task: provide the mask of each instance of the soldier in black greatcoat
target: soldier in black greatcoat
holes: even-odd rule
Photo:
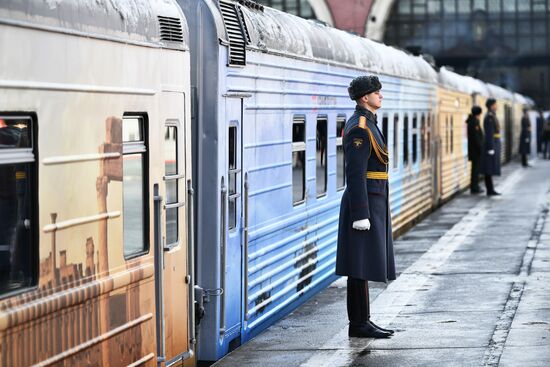
[[[483,144],[483,133],[480,124],[480,117],[483,110],[478,106],[473,106],[466,122],[467,124],[468,148],[468,158],[471,162],[471,182],[470,189],[472,194],[478,194],[482,192],[479,186],[480,163]]]
[[[522,162],[522,167],[529,167],[527,156],[531,153],[531,124],[527,113],[527,109],[523,109],[523,115],[521,121],[521,127],[519,149],[519,153],[521,154]]]
[[[381,106],[382,96],[380,92],[382,86],[376,76],[361,76],[352,81],[348,90],[351,99],[357,103],[355,112],[346,123],[343,136],[345,160],[345,170],[347,186],[342,198],[340,212],[336,266],[336,275],[348,276],[347,285],[347,310],[350,323],[349,330],[349,337],[367,337],[384,338],[392,335],[393,331],[379,327],[370,320],[369,291],[368,281],[385,282],[396,279],[393,248],[391,222],[388,198],[388,155],[385,139],[377,124],[376,112]]]
[[[482,155],[481,168],[481,173],[485,175],[485,182],[488,196],[495,196],[501,194],[494,190],[494,186],[492,178],[493,174],[499,176],[501,173],[501,164],[500,160],[501,150],[500,129],[500,125],[496,115],[496,100],[490,97],[486,102],[486,106],[488,111],[484,119],[484,130],[485,136],[484,143],[484,150]]]

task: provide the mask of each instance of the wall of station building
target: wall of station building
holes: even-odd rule
[[[337,28],[345,30],[415,52],[431,54],[438,66],[447,65],[453,67],[456,72],[472,76],[532,97],[539,107],[550,109],[550,0],[257,0],[261,3],[309,19],[317,19]]]

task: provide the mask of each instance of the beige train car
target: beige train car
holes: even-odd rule
[[[416,64],[419,73],[423,76],[424,82],[415,82],[408,80],[402,80],[396,94],[393,89],[397,84],[387,86],[385,89],[388,100],[381,114],[383,130],[387,132],[386,137],[390,155],[390,204],[392,212],[392,228],[395,236],[402,233],[408,228],[419,218],[430,211],[434,207],[435,199],[433,168],[437,159],[437,152],[432,143],[436,128],[434,121],[434,107],[436,103],[436,92],[437,74],[434,69],[421,59],[417,59]]]
[[[191,207],[186,188],[191,180],[189,60],[187,26],[181,10],[171,1],[95,1],[47,2],[39,0],[0,2],[0,215],[0,366],[145,366],[194,364],[193,349],[192,249],[188,211]]]
[[[436,168],[440,182],[440,201],[446,201],[455,194],[469,186],[470,172],[467,149],[467,127],[465,123],[472,106],[472,99],[467,86],[468,80],[464,77],[441,67],[439,77],[437,119],[439,137],[437,139],[441,142],[440,163]]]

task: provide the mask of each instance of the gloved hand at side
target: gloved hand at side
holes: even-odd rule
[[[352,225],[353,229],[360,230],[369,230],[370,228],[370,223],[369,219],[364,219],[360,220],[354,221]]]

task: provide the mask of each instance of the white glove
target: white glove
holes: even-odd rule
[[[487,154],[488,153],[490,155],[494,155],[495,153],[495,151],[493,150],[488,150]]]
[[[525,139],[525,142],[528,143],[531,141],[529,139]]]
[[[370,223],[369,219],[364,219],[360,220],[354,221],[352,225],[353,229],[360,230],[369,230],[370,228]]]

